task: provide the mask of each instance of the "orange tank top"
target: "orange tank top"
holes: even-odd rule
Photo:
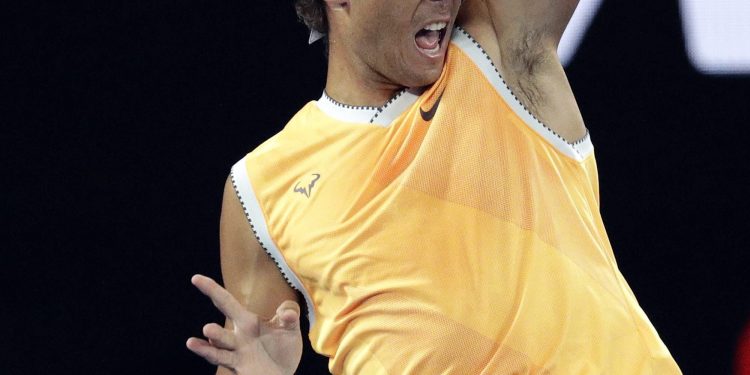
[[[305,296],[311,326],[309,337],[315,351],[330,357],[329,368],[333,374],[677,374],[681,372],[618,270],[600,214],[596,165],[589,136],[569,144],[533,117],[518,101],[482,49],[464,30],[456,29],[440,80],[420,94],[403,91],[381,108],[351,107],[336,103],[326,95],[302,108],[283,130],[242,159],[231,171],[235,186],[256,236],[290,283]]]

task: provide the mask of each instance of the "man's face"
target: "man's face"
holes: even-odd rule
[[[432,84],[440,77],[453,26],[462,0],[349,0],[350,20],[348,36],[345,40],[347,49],[353,58],[360,61],[368,74],[385,83],[406,87],[419,87]]]

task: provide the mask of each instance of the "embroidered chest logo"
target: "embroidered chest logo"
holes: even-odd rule
[[[305,180],[297,182],[295,186],[293,191],[301,194],[308,198],[310,198],[311,193],[317,182],[321,177],[321,175],[316,173],[311,175],[311,179],[306,185],[304,184]]]

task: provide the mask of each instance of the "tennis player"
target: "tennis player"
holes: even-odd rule
[[[302,349],[299,317],[305,310],[311,326],[306,334],[317,352],[330,358],[329,369],[333,374],[676,374],[681,372],[620,273],[600,215],[598,178],[593,145],[556,52],[560,38],[576,7],[575,0],[439,0],[297,0],[297,12],[312,30],[311,41],[322,37],[329,47],[327,85],[319,99],[305,104],[280,132],[236,163],[225,186],[221,223],[221,260],[225,289],[206,277],[196,276],[191,280],[228,317],[225,326],[206,324],[203,338],[189,338],[187,348],[220,367],[217,374],[292,374],[298,368]]]

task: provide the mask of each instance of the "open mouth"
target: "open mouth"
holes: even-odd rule
[[[417,33],[415,37],[416,46],[420,51],[429,56],[433,57],[437,55],[441,48],[442,42],[446,34],[447,28],[447,22],[436,22],[428,25]]]

